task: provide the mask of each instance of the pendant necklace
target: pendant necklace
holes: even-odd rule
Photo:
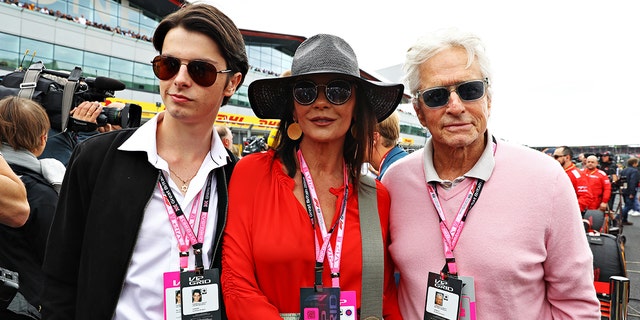
[[[178,178],[182,183],[182,185],[180,188],[184,194],[185,193],[186,193],[188,189],[188,185],[190,181],[194,178],[197,173],[197,170],[196,173],[192,177],[186,180],[183,179],[179,176],[170,168],[169,167],[169,171],[174,174],[174,176]]]

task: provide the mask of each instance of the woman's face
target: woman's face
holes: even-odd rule
[[[305,82],[306,89],[316,87],[317,96],[313,99],[313,94],[306,96],[307,100],[314,100],[310,104],[302,104],[294,98],[294,105],[293,118],[301,127],[303,134],[303,139],[311,140],[315,142],[324,143],[336,142],[343,143],[345,136],[349,130],[354,117],[354,112],[356,104],[356,87],[350,82],[344,87],[344,82],[347,78],[341,78],[335,75],[314,75],[297,80],[300,83]],[[350,91],[350,95],[344,103],[338,104],[332,103],[326,96],[326,91],[330,91],[330,97],[335,101],[341,102]]]
[[[201,300],[201,294],[198,292],[194,292],[193,295],[193,302],[200,302]]]

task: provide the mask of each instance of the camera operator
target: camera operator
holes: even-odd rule
[[[106,125],[100,126],[96,129],[88,132],[68,130],[64,132],[51,128],[49,132],[49,140],[44,152],[40,158],[54,158],[60,161],[66,166],[68,162],[72,152],[76,145],[91,136],[101,133],[121,129],[121,126],[108,123]],[[103,109],[101,102],[91,101],[84,101],[70,112],[71,118],[88,123],[97,124],[97,120]],[[111,103],[110,107],[117,107],[125,104],[119,103]]]
[[[622,211],[622,223],[626,225],[634,224],[627,221],[629,212],[634,209],[634,207],[638,190],[638,184],[640,180],[640,174],[637,168],[640,161],[637,157],[632,157],[627,160],[627,167],[620,172],[620,176],[626,178],[626,188],[623,188],[622,193],[621,191],[624,201],[624,207]]]
[[[0,152],[0,224],[15,228],[20,227],[26,222],[29,215],[29,205],[27,199],[25,186],[17,175],[11,169]]]
[[[619,191],[619,184],[617,183],[618,179],[617,172],[617,168],[616,164],[612,160],[612,156],[609,151],[605,151],[600,155],[600,159],[598,168],[606,173],[609,179],[611,184],[611,196],[608,202],[608,208],[614,208],[614,204],[616,195]]]

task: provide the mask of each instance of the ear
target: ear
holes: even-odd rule
[[[373,134],[373,144],[374,146],[379,142],[380,138],[380,136],[379,132],[374,131]]]
[[[236,72],[236,73],[232,75],[228,81],[226,86],[224,90],[224,95],[228,97],[232,96],[235,92],[242,78],[242,74],[240,72]]]
[[[48,134],[45,132],[41,137],[41,144],[42,146],[46,146],[46,145],[48,138]]]

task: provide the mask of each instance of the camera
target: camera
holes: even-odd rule
[[[142,110],[141,106],[134,104],[127,103],[123,108],[115,107],[111,107],[105,106],[100,114],[97,119],[97,126],[103,126],[107,124],[118,125],[124,128],[129,127],[136,127],[140,126]]]
[[[25,95],[24,91],[28,91],[27,97],[41,104],[49,117],[52,128],[61,131],[67,130],[76,131],[93,131],[99,126],[104,126],[108,123],[125,127],[136,127],[140,125],[142,112],[141,107],[134,104],[127,105],[123,108],[104,108],[97,125],[93,123],[87,123],[69,116],[70,111],[84,101],[95,101],[104,102],[107,98],[115,96],[115,92],[126,88],[125,84],[118,80],[106,77],[81,77],[82,69],[77,67],[70,72],[66,71],[48,70],[41,61],[33,64],[25,71],[20,69],[3,76],[0,83],[0,98],[6,95]]]
[[[625,176],[619,176],[618,180],[616,181],[616,185],[619,187],[621,192],[627,189],[627,177]]]
[[[0,267],[0,310],[3,310],[7,308],[15,296],[19,288],[18,277],[18,273]]]
[[[139,127],[141,123],[142,107],[136,104],[128,103],[121,107],[114,107],[104,106],[100,114],[97,118],[95,123],[88,122],[69,117],[68,128],[73,131],[80,132],[88,132],[96,130],[97,128],[108,124],[117,125],[123,128],[135,127]]]
[[[89,77],[80,82],[79,88],[76,94],[79,98],[79,102],[86,101],[98,101],[103,102],[110,97],[115,97],[114,91],[125,89],[125,85],[121,82],[114,79],[103,77],[99,77],[93,78]],[[141,121],[142,109],[140,105],[127,103],[122,107],[114,107],[104,106],[101,113],[96,120],[98,127],[105,126],[108,124],[121,126],[122,128],[135,127],[140,126]],[[88,123],[70,117],[68,128],[73,131],[91,131],[95,130],[96,124]]]

